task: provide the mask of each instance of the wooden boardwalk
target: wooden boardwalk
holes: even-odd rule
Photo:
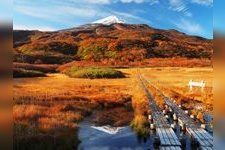
[[[154,88],[160,93],[161,93],[166,103],[174,112],[178,116],[178,120],[180,124],[184,124],[186,125],[186,129],[189,135],[199,143],[201,149],[208,150],[212,150],[213,148],[213,136],[203,129],[201,128],[201,124],[198,122],[189,117],[190,116],[183,111],[185,110],[183,110],[174,103],[172,101],[169,97],[166,97],[164,93],[163,93],[156,87],[149,83],[151,82],[147,81],[149,80],[143,79],[144,81]]]
[[[182,149],[178,146],[162,146],[158,149],[161,150],[180,150]]]
[[[167,120],[160,109],[155,102],[152,97],[152,96],[148,90],[145,86],[140,76],[139,77],[139,78],[141,82],[141,86],[145,92],[147,97],[148,97],[149,103],[149,107],[151,108],[152,112],[152,117],[156,130],[158,137],[159,135],[160,143],[160,149],[165,150],[163,149],[174,150],[181,150],[180,145],[181,147],[181,144],[175,133],[170,126]]]
[[[161,144],[161,146],[181,146],[181,144],[176,135],[172,129],[173,128],[156,128],[156,130],[159,136]]]
[[[212,150],[213,148],[213,137],[207,132],[203,129],[195,129],[187,128],[187,132],[191,135],[192,138],[196,139],[199,143],[201,148],[205,150]]]

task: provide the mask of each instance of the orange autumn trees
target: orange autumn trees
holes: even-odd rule
[[[109,26],[99,25],[86,25],[75,28],[53,32],[27,31],[14,31],[14,54],[15,56],[23,54],[34,55],[52,56],[59,55],[64,57],[73,56],[72,60],[85,60],[98,62],[102,62],[105,64],[110,64],[114,65],[123,64],[134,65],[134,63],[139,64],[146,60],[153,58],[179,58],[179,57],[191,59],[211,59],[213,50],[212,45],[212,40],[201,38],[203,37],[190,36],[175,30],[161,30],[150,27],[146,25],[126,24],[121,25],[119,24],[114,24]]]
[[[115,53],[116,54],[115,50],[107,48],[109,47],[110,40],[102,38],[98,38],[96,39],[91,39],[85,40],[80,43],[80,46],[78,50],[77,55],[80,59],[85,60],[89,60],[98,62],[104,60],[102,59],[114,57]]]

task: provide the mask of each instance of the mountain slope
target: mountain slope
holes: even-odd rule
[[[127,62],[142,61],[151,58],[170,58],[174,57],[197,58],[212,58],[213,48],[212,40],[207,39],[195,36],[190,36],[175,30],[166,30],[156,29],[143,24],[137,24],[113,23],[109,25],[103,24],[104,20],[100,23],[83,25],[75,28],[67,29],[55,32],[25,31],[14,31],[14,51],[15,55],[24,54],[31,56],[37,55],[42,56],[69,57],[75,57],[79,60],[85,60],[101,62]]]

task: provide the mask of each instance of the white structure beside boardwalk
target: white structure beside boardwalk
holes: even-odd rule
[[[191,91],[193,88],[194,87],[202,87],[200,88],[204,89],[206,85],[204,81],[203,80],[200,82],[195,82],[192,80],[190,80],[188,85],[189,85]]]

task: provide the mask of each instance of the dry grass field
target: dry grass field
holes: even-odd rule
[[[129,125],[129,124],[133,117],[133,113],[131,101],[131,97],[132,93],[131,89],[132,83],[130,85],[130,78],[118,79],[98,79],[98,80],[70,78],[62,74],[48,74],[48,77],[30,78],[20,78],[14,79],[13,88],[14,107],[13,108],[14,130],[14,147],[20,149],[28,149],[31,147],[35,149],[40,149],[47,145],[49,146],[49,150],[58,146],[64,149],[74,149],[79,142],[77,135],[78,124],[76,124],[95,110],[99,110],[98,115],[93,117],[93,122],[98,125],[110,124],[114,126],[118,126]],[[63,147],[68,146],[70,147]]]
[[[147,68],[141,69],[142,74],[150,80],[153,85],[157,87],[165,94],[174,100],[179,104],[180,104],[185,108],[192,111],[190,112],[197,117],[198,115],[200,120],[202,120],[202,113],[208,113],[212,114],[213,108],[213,88],[212,90],[213,82],[213,69],[209,67],[197,68],[179,68],[181,67],[173,68],[168,67],[166,68]],[[188,84],[191,79],[194,81],[200,82],[202,79],[206,84],[206,86],[204,90],[198,87],[194,87],[191,91]]]
[[[128,69],[118,69],[126,74],[126,78],[110,79],[91,79],[71,78],[63,74],[47,74],[47,77],[29,78],[17,78],[13,80],[13,95],[14,143],[15,149],[28,149],[32,146],[32,149],[41,149],[44,147],[50,149],[58,148],[65,149],[75,149],[80,141],[77,136],[78,126],[78,122],[97,111],[97,115],[92,117],[92,122],[98,125],[104,125],[109,124],[113,126],[122,126],[131,124],[134,130],[141,134],[145,135],[148,126],[146,116],[151,111],[147,106],[147,99],[139,85],[138,81],[136,77],[137,72],[137,68]],[[212,112],[212,68],[177,68],[159,67],[157,68],[140,68],[140,72],[154,85],[160,89],[164,93],[181,104],[201,119],[201,113],[205,111]],[[206,86],[205,90],[197,89],[193,89],[193,91],[189,91],[188,83],[190,79],[197,81],[205,80]],[[163,109],[165,103],[160,95],[152,89],[149,88],[158,105]]]

